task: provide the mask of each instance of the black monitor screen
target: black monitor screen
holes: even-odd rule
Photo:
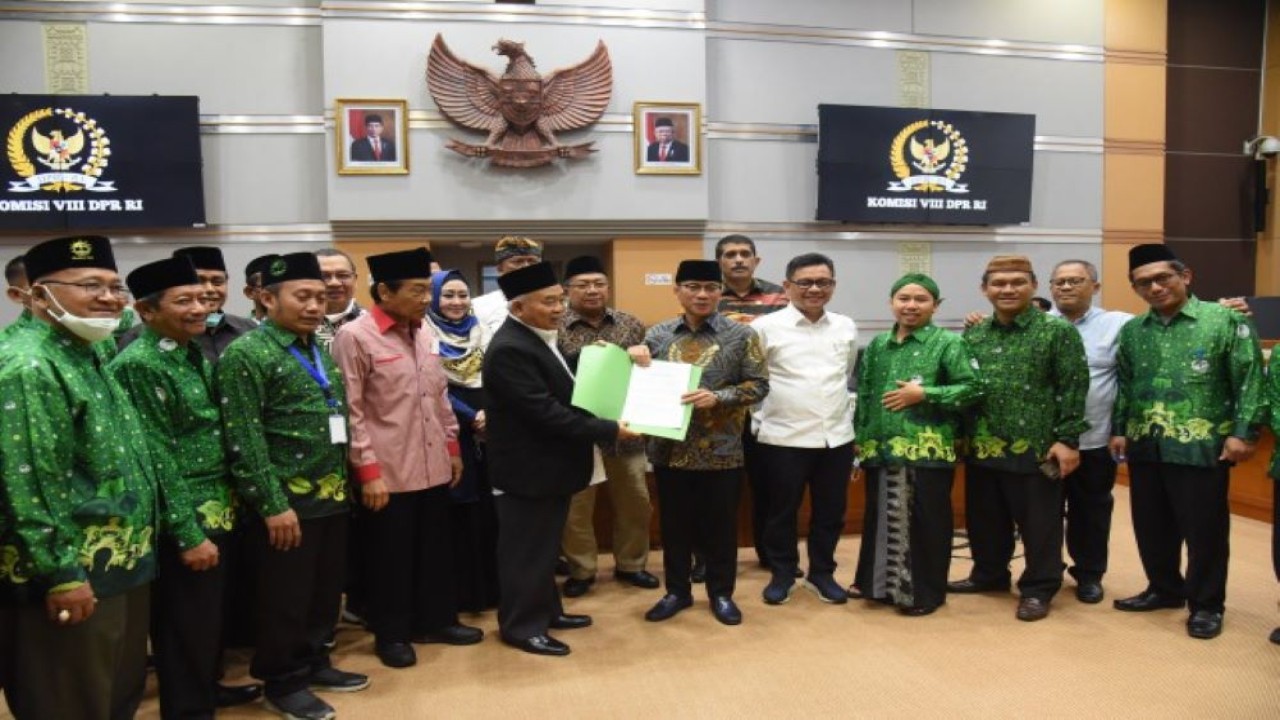
[[[1012,224],[1030,221],[1035,115],[859,106],[819,105],[819,189],[817,219],[854,222],[933,224]]]
[[[7,153],[0,161],[0,230],[49,231],[103,228],[190,227],[205,224],[198,104],[197,97],[28,95],[0,95],[0,132],[4,133]]]

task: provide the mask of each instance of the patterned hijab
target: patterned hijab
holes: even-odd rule
[[[460,320],[449,320],[441,312],[441,296],[444,285],[454,280],[466,281],[458,270],[445,270],[432,274],[431,302],[428,308],[426,321],[439,340],[439,349],[443,367],[450,383],[467,387],[480,387],[484,345],[483,337],[484,329],[470,309]]]

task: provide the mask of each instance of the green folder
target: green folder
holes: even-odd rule
[[[571,404],[604,419],[621,420],[631,381],[633,363],[625,350],[613,344],[595,344],[584,347],[579,357],[574,390]],[[685,438],[693,409],[692,405],[683,405],[682,420],[680,427],[669,427],[634,424],[628,425],[633,432],[681,441]],[[701,374],[701,367],[692,366],[687,392],[697,389]]]

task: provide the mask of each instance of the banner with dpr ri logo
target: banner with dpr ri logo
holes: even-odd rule
[[[0,166],[0,230],[45,231],[123,227],[201,227],[205,221],[197,97],[34,95],[0,95],[0,128],[6,151]]]

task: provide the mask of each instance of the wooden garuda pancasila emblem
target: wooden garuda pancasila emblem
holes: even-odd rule
[[[597,121],[608,105],[612,89],[612,67],[606,46],[600,41],[589,58],[573,67],[559,69],[543,78],[521,43],[502,39],[492,49],[509,60],[501,77],[457,57],[437,34],[428,57],[427,82],[431,96],[444,115],[457,125],[489,133],[483,144],[473,145],[450,139],[445,146],[469,157],[488,157],[496,165],[524,168],[549,164],[558,157],[581,158],[594,151],[593,142],[571,145],[560,144],[554,133],[583,128]]]

